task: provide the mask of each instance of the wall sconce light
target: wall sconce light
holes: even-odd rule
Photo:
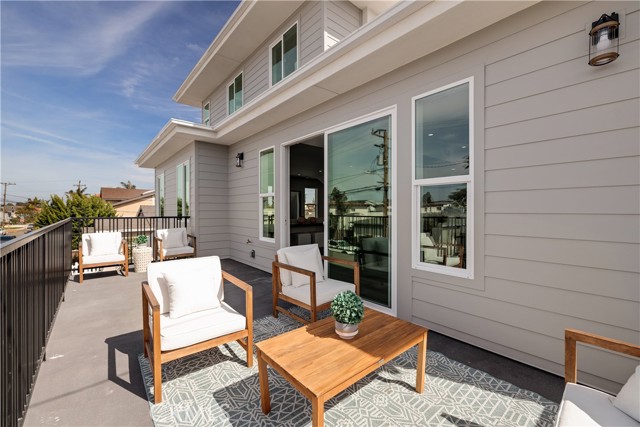
[[[613,61],[619,57],[619,14],[614,12],[610,15],[604,14],[596,21],[592,23],[592,27],[589,33],[589,65],[594,66],[599,66],[607,64]]]
[[[244,157],[243,153],[238,153],[235,158],[236,159],[235,166],[238,167],[242,167],[242,164]]]

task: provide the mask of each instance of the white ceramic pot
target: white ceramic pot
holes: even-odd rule
[[[343,339],[351,339],[358,334],[358,324],[352,325],[354,324],[349,324],[338,322],[336,319],[335,324],[335,330],[338,335]]]

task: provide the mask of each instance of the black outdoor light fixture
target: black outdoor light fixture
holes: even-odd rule
[[[240,153],[238,153],[235,158],[236,159],[235,166],[238,167],[242,167],[242,163],[244,158],[244,156],[242,152]]]
[[[607,64],[613,61],[619,57],[619,14],[613,11],[610,15],[604,14],[596,21],[592,23],[592,27],[589,33],[589,65],[594,66],[599,66]]]

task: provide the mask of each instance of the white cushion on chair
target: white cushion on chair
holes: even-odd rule
[[[83,265],[85,265],[111,263],[115,264],[125,262],[125,257],[121,254],[114,255],[107,255],[87,256],[83,256]]]
[[[167,314],[163,314],[160,321],[161,327],[161,350],[165,351],[184,347],[234,332],[242,330],[246,328],[246,318],[223,302],[220,307],[210,310],[202,311],[185,316],[173,319]]]
[[[323,273],[323,266],[321,262],[319,264],[317,254],[319,249],[315,248],[311,248],[304,251],[292,251],[287,253],[288,264],[296,267],[315,272],[316,279],[316,283],[320,282],[324,280]],[[292,286],[297,287],[310,284],[310,277],[296,272],[291,272],[292,280]]]
[[[180,255],[188,255],[186,254],[193,255],[194,253],[194,248],[189,246],[172,248],[165,249],[164,246],[162,251],[163,257],[172,257]]]
[[[321,282],[316,284],[316,304],[319,305],[332,301],[335,296],[341,291],[348,290],[355,292],[355,284],[349,283],[328,278]],[[282,288],[282,293],[285,295],[310,305],[310,284],[297,287],[291,286]]]
[[[294,246],[282,248],[277,251],[278,261],[282,263],[287,264],[293,265],[289,260],[287,255],[291,252],[303,252],[307,250],[315,249],[315,253],[319,264],[323,266],[322,258],[317,244],[313,244],[307,245]],[[280,269],[280,279],[282,283],[283,287],[290,286],[292,285],[292,271],[284,269]]]
[[[169,313],[169,293],[167,284],[163,274],[170,273],[178,274],[198,269],[205,267],[211,269],[208,273],[211,285],[211,291],[213,295],[217,295],[218,301],[224,301],[224,295],[222,281],[222,273],[219,256],[212,256],[208,257],[193,258],[153,263],[149,264],[147,268],[147,280],[160,306],[160,314]]]
[[[208,266],[203,266],[198,269],[168,272],[163,275],[167,285],[169,293],[169,316],[173,319],[201,311],[219,308],[220,302],[217,297],[217,293],[212,286],[213,274],[212,269]]]
[[[640,365],[639,365],[613,401],[614,406],[640,423]]]
[[[99,233],[90,233],[86,234],[89,243],[88,247],[83,247],[83,255],[95,256],[110,255],[119,255],[122,238],[121,233],[117,232],[101,232]],[[85,248],[88,251],[84,252]]]
[[[573,383],[567,383],[565,389],[562,401],[556,422],[556,426],[571,426],[580,427],[603,426],[635,427],[640,426],[640,424],[613,406],[611,400],[613,396],[595,389],[585,386]]]

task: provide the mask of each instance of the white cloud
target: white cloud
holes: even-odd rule
[[[132,4],[123,2],[114,3],[64,2],[33,2],[32,6],[39,9],[3,7],[3,66],[14,67],[18,66],[50,69],[57,68],[80,75],[89,75],[98,73],[113,59],[126,51],[136,34],[143,26],[166,8],[169,2],[141,2]]]

